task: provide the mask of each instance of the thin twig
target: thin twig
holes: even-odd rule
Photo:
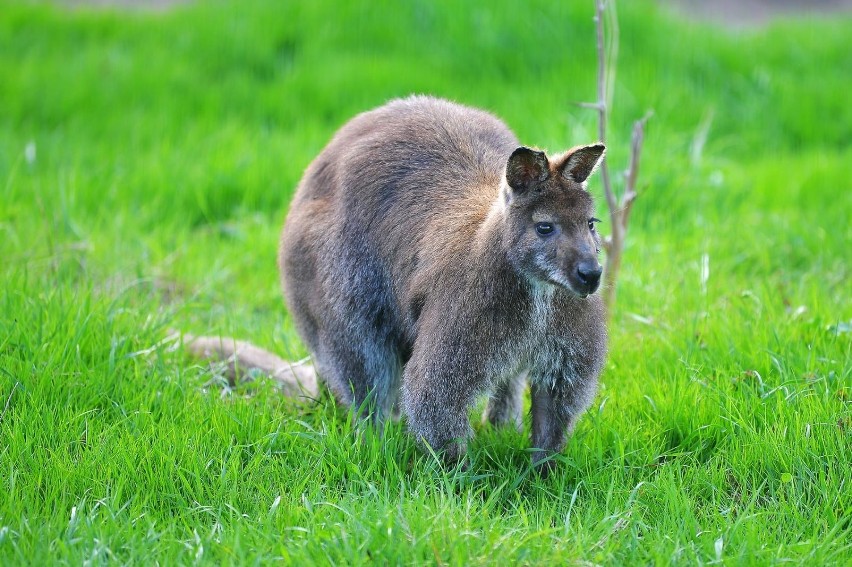
[[[602,241],[606,256],[602,293],[607,312],[611,316],[615,299],[616,281],[620,267],[629,218],[633,204],[637,197],[636,187],[645,125],[651,114],[649,113],[635,123],[632,136],[629,167],[625,174],[625,186],[620,198],[616,196],[609,174],[606,156],[599,167],[611,223],[611,234]],[[608,113],[612,103],[615,79],[615,62],[618,52],[618,23],[614,0],[595,0],[595,25],[598,66],[597,79],[597,103],[580,103],[583,108],[590,108],[598,111],[599,125],[599,138],[602,143],[606,143],[606,132]]]
[[[579,107],[587,109],[598,110],[601,108],[600,104],[597,102],[592,103],[586,102],[578,102],[580,103],[576,103]]]
[[[3,411],[0,415],[0,423],[2,423],[3,419],[8,411],[13,394],[20,384],[20,382],[16,381],[8,397]]]
[[[611,233],[604,241],[603,245],[606,252],[606,263],[604,274],[603,298],[608,314],[611,313],[611,306],[614,296],[614,278],[617,272],[622,244],[621,220],[618,211],[618,203],[612,187],[609,175],[606,155],[604,155],[600,168],[600,173],[610,217]],[[605,0],[595,0],[595,14],[594,18],[596,34],[596,46],[598,63],[597,84],[597,101],[596,108],[598,112],[599,125],[599,139],[601,143],[606,143],[606,139],[608,87],[607,57],[604,28],[604,18],[606,6]]]
[[[614,0],[604,0],[604,14],[606,17],[604,32],[604,36],[606,40],[606,84],[607,88],[606,99],[607,108],[613,108],[613,101],[619,49],[619,40],[620,34],[617,13],[617,2]]]
[[[605,6],[604,0],[595,0],[595,14],[594,18],[596,30],[596,42],[598,62],[597,87],[597,102],[595,106],[599,116],[599,142],[606,144],[607,104],[607,84],[606,53],[603,21]],[[616,220],[612,215],[618,206],[609,178],[606,156],[604,156],[600,168],[605,195],[611,213],[611,220],[615,231]]]
[[[634,123],[631,140],[631,159],[628,169],[625,174],[626,186],[626,191],[634,191],[638,177],[639,164],[639,160],[641,153],[641,149],[644,138],[644,129],[647,122],[654,112],[648,111],[643,117]]]
[[[624,228],[626,229],[633,204],[637,196],[635,188],[638,177],[641,152],[644,136],[644,131],[646,123],[653,113],[649,111],[639,120],[634,123],[631,140],[631,147],[630,160],[628,169],[625,173],[625,190],[622,196],[621,205],[622,210],[621,215]]]

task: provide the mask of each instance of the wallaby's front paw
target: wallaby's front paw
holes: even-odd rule
[[[439,454],[446,465],[452,467],[458,465],[461,461],[466,469],[468,465],[466,456],[467,450],[467,444],[465,441],[457,440],[453,440],[445,445],[439,452]]]
[[[519,432],[523,432],[523,416],[520,408],[513,408],[495,407],[490,403],[485,409],[482,416],[482,424],[489,424],[493,427],[497,428],[508,427],[512,427]]]
[[[430,440],[424,436],[419,436],[420,445],[428,452],[434,454],[447,467],[453,468],[460,463],[464,462],[466,467],[467,442],[467,438],[458,438],[447,440]]]
[[[542,479],[546,478],[558,468],[558,461],[553,457],[557,454],[551,451],[537,450],[532,454],[532,463],[535,470]]]

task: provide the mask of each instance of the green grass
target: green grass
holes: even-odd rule
[[[556,150],[595,139],[596,117],[572,103],[594,98],[592,2],[491,2],[474,10],[447,1],[404,4],[315,2],[200,3],[162,12],[63,9],[38,3],[0,2],[0,523],[0,564],[84,563],[369,563],[602,563],[851,564],[852,560],[852,222],[851,20],[789,21],[737,32],[681,21],[644,2],[620,3],[621,53],[610,137],[610,167],[624,167],[631,120],[654,108],[611,333],[611,352],[596,404],[580,423],[556,473],[544,481],[529,472],[526,435],[482,428],[471,448],[471,472],[444,471],[394,424],[381,436],[361,431],[327,396],[313,406],[293,405],[264,383],[227,393],[206,368],[159,343],[171,328],[239,336],[292,358],[305,355],[281,302],[274,257],[280,225],[301,172],[341,124],[354,114],[410,92],[431,93],[489,109],[505,119],[524,142]]]

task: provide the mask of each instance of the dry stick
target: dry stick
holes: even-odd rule
[[[623,193],[617,210],[610,212],[613,220],[613,236],[610,246],[606,249],[607,255],[603,289],[604,301],[609,314],[612,312],[615,300],[616,283],[621,264],[623,248],[633,204],[637,198],[636,185],[639,169],[639,161],[644,134],[644,127],[651,114],[649,113],[634,123],[631,144],[630,166],[625,173],[625,189]]]
[[[625,189],[619,203],[613,190],[605,156],[601,165],[601,176],[612,227],[610,236],[604,239],[603,244],[606,254],[606,262],[602,294],[608,314],[612,313],[615,300],[615,290],[629,218],[633,203],[637,196],[635,189],[638,176],[641,148],[644,137],[644,127],[650,117],[650,112],[634,124],[631,143],[630,167],[625,174]],[[609,100],[614,79],[614,69],[607,69],[607,52],[613,54],[617,52],[617,31],[610,35],[608,47],[605,41],[604,16],[609,15],[609,25],[613,28],[617,27],[617,20],[612,10],[608,12],[605,0],[595,0],[595,12],[596,42],[598,61],[597,88],[597,103],[582,105],[597,110],[599,119],[599,138],[602,143],[606,144],[606,129]]]
[[[626,229],[633,203],[637,196],[635,188],[638,176],[642,145],[644,138],[644,129],[648,119],[654,114],[649,111],[644,117],[634,123],[631,140],[631,149],[630,160],[628,169],[625,173],[625,191],[622,197],[621,205],[622,217],[625,230]]]
[[[604,41],[603,18],[604,4],[603,0],[596,0],[595,7],[596,11],[594,19],[596,28],[596,37],[598,60],[597,91],[598,97],[596,104],[584,106],[595,108],[599,115],[599,141],[606,145],[607,102],[606,98],[607,88],[606,61]],[[617,208],[616,199],[610,183],[606,157],[604,157],[601,166],[601,173],[606,199],[611,215]]]
[[[615,277],[617,274],[623,242],[622,226],[620,220],[618,203],[611,184],[606,156],[605,155],[601,165],[601,177],[610,217],[611,235],[604,239],[603,243],[606,254],[605,279],[604,287],[602,291],[605,305],[609,314],[614,300]],[[595,0],[595,13],[596,43],[598,62],[597,85],[597,101],[596,106],[599,119],[599,140],[606,145],[607,107],[608,77],[604,28],[604,16],[606,7],[604,0]]]

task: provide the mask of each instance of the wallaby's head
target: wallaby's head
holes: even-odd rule
[[[509,258],[518,270],[533,280],[565,288],[584,298],[598,289],[602,268],[598,261],[600,238],[596,231],[593,201],[586,189],[586,180],[595,169],[604,154],[605,146],[599,143],[575,148],[551,160],[542,152],[523,147],[516,149],[509,158],[506,166],[505,179],[501,187],[501,198],[504,205]]]

